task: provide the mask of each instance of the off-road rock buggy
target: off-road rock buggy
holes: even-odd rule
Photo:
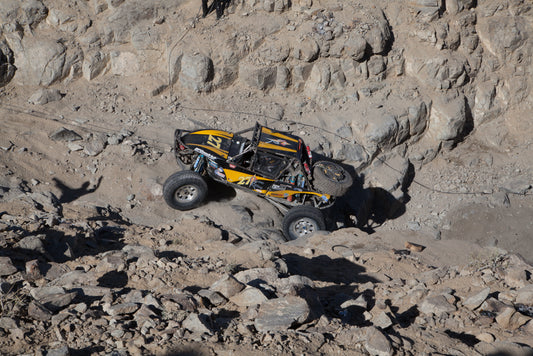
[[[329,207],[334,203],[334,198],[345,194],[352,184],[352,178],[346,170],[338,164],[327,161],[320,161],[313,164],[311,150],[304,143],[302,139],[289,133],[278,131],[256,124],[256,126],[236,133],[210,129],[204,129],[196,131],[176,130],[174,148],[178,164],[185,169],[171,175],[164,184],[163,191],[164,199],[170,207],[180,210],[188,210],[198,207],[206,198],[208,187],[204,177],[208,176],[214,180],[234,187],[248,190],[263,197],[276,206],[285,215],[282,223],[284,235],[290,240],[325,229],[325,220],[321,209]]]

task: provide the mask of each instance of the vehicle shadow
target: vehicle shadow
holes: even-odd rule
[[[212,202],[222,202],[229,201],[236,197],[237,194],[235,189],[225,184],[221,183],[210,178],[206,180],[208,187],[208,191],[207,198],[205,203]]]
[[[340,165],[352,176],[353,184],[349,190],[343,196],[338,198],[333,206],[324,211],[328,230],[332,231],[340,228],[349,227],[356,227],[368,233],[373,233],[375,228],[380,226],[388,220],[396,219],[405,213],[406,209],[405,205],[409,200],[407,193],[408,184],[402,188],[404,195],[401,201],[395,198],[391,193],[384,189],[379,187],[364,187],[365,179],[364,175],[358,173],[353,166],[341,163],[318,154],[314,154],[315,158],[315,162],[322,160],[334,162]]]
[[[301,275],[311,279],[326,282],[330,282],[338,284],[345,284],[358,283],[362,284],[368,282],[379,282],[374,278],[364,274],[365,268],[350,261],[344,258],[337,258],[333,259],[328,256],[324,255],[317,256],[310,259],[294,253],[290,253],[282,256],[287,265],[289,275]]]
[[[364,308],[349,302],[346,307],[344,303],[354,300],[361,295],[366,301],[368,308],[372,308],[375,303],[375,298],[373,290],[369,289],[362,292],[358,291],[359,286],[368,283],[374,284],[382,281],[365,274],[366,268],[343,258],[332,258],[326,255],[322,255],[311,258],[292,253],[281,256],[288,266],[288,275],[301,275],[315,281],[327,282],[325,286],[312,288],[306,286],[297,288],[297,294],[307,301],[312,310],[313,317],[318,319],[323,315],[333,318],[341,319],[345,323],[351,325],[366,326],[368,323],[363,316]]]

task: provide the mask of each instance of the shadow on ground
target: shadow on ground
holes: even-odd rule
[[[102,180],[102,177],[99,178],[97,182],[93,187],[89,188],[91,184],[89,181],[84,182],[79,188],[72,188],[68,186],[62,181],[55,177],[51,179],[54,181],[54,185],[62,192],[59,198],[59,202],[63,204],[72,202],[76,200],[85,195],[95,192],[99,187]]]

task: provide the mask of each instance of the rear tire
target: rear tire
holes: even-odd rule
[[[171,208],[183,211],[192,209],[198,207],[206,198],[208,189],[207,184],[200,174],[192,171],[181,171],[175,173],[168,177],[163,186],[163,196],[165,201]]]
[[[319,161],[313,165],[313,185],[316,190],[321,193],[339,197],[345,194],[353,184],[353,180],[350,174],[341,166],[333,162],[325,161]]]
[[[322,212],[316,208],[308,206],[300,206],[290,209],[289,211],[285,216],[282,223],[283,228],[283,232],[287,240],[294,240],[300,237],[313,235],[316,231],[325,229],[325,221]]]

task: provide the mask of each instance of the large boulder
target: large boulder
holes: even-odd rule
[[[157,16],[158,10],[155,2],[138,1],[130,1],[126,2],[119,7],[113,10],[108,17],[103,26],[102,32],[107,34],[110,39],[110,41],[119,44],[131,42],[132,28],[135,26],[140,26],[143,22],[148,24]],[[107,3],[103,4],[107,7]]]
[[[319,54],[320,49],[317,43],[312,37],[307,37],[302,40],[298,40],[294,42],[292,51],[294,58],[306,62],[311,62],[317,59]]]
[[[307,321],[311,312],[310,308],[305,299],[293,296],[287,296],[287,297],[271,299],[262,303],[259,309],[258,316],[255,320],[254,325],[257,331],[265,333],[268,332],[284,331],[297,324],[301,324]]]
[[[373,54],[380,54],[386,51],[389,47],[390,43],[392,39],[392,33],[390,29],[390,26],[382,10],[374,10],[368,16],[374,21],[369,31],[366,31],[363,36],[372,51]]]
[[[367,42],[360,34],[355,32],[351,32],[346,39],[343,45],[343,51],[345,55],[350,57],[354,60],[358,61],[362,60],[365,54],[367,46]]]
[[[327,90],[330,84],[331,76],[331,69],[329,61],[321,61],[314,64],[308,79],[305,85],[305,91],[307,95],[313,96],[321,93]]]
[[[239,78],[250,87],[255,88],[262,90],[266,90],[271,88],[275,86],[277,78],[277,68],[270,66],[258,66],[251,63],[241,63],[239,66]]]
[[[2,0],[0,7],[0,23],[5,24],[11,24],[16,25],[29,26],[33,28],[38,25],[41,21],[47,17],[48,10],[44,4],[39,0],[28,0],[24,1],[14,0]]]
[[[434,101],[430,111],[429,126],[427,135],[439,141],[453,141],[462,133],[467,120],[466,115],[466,98],[461,94],[451,98],[449,97],[439,98]]]
[[[476,86],[473,115],[474,121],[474,125],[477,126],[485,122],[498,116],[501,112],[501,108],[498,104],[498,100],[496,98],[496,84],[490,81],[480,83]]]
[[[10,46],[13,50],[17,69],[14,80],[21,85],[48,86],[54,83],[62,77],[65,63],[66,53],[66,47],[59,41],[41,36],[37,37],[26,36],[22,39],[18,39],[14,37],[9,38]]]
[[[84,78],[89,81],[93,79],[102,73],[107,66],[109,62],[109,55],[100,51],[94,51],[85,56],[82,66],[82,73]]]
[[[468,65],[466,59],[456,53],[452,52],[439,51],[433,47],[425,46],[418,43],[412,43],[407,46],[405,53],[405,66],[406,74],[414,77],[423,85],[437,89],[448,89],[463,86],[468,80],[467,70]]]
[[[199,92],[209,91],[211,89],[211,85],[214,75],[213,61],[208,57],[201,54],[186,54],[182,56],[181,65],[181,69],[179,79],[180,84],[184,87]]]
[[[290,49],[289,45],[285,42],[272,40],[267,38],[261,45],[257,50],[257,59],[267,64],[278,63],[285,61],[289,57]]]
[[[526,43],[532,32],[531,26],[527,21],[525,17],[513,16],[494,16],[478,18],[476,29],[482,44],[493,55],[500,59],[505,59],[517,49]]]
[[[445,4],[446,6],[446,12],[453,15],[458,13],[466,9],[469,9],[475,6],[475,0],[446,0]]]
[[[369,111],[365,117],[353,122],[352,125],[356,137],[359,137],[359,142],[363,142],[364,146],[373,151],[379,148],[388,149],[392,148],[395,144],[399,126],[395,116],[390,114],[385,114],[380,110],[372,110],[374,111]]]
[[[416,0],[408,2],[410,3],[408,4],[418,12],[418,17],[423,21],[432,21],[438,18],[444,2],[443,0]]]

